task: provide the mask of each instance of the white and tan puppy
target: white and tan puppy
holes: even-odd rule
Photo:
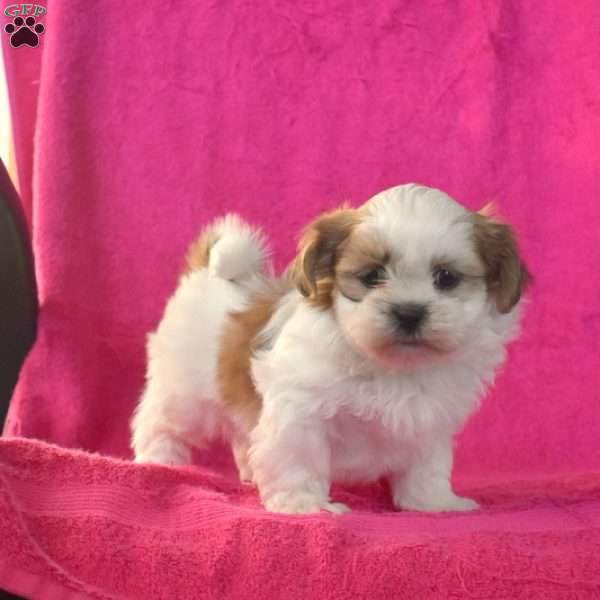
[[[331,482],[370,482],[387,476],[397,508],[427,511],[457,511],[477,508],[475,501],[455,495],[452,489],[453,439],[471,413],[505,357],[505,344],[517,335],[520,297],[530,277],[518,254],[512,229],[485,214],[468,211],[441,191],[416,185],[404,185],[380,193],[356,210],[346,207],[320,216],[305,230],[294,265],[281,280],[272,279],[264,237],[235,216],[228,216],[209,227],[190,249],[186,270],[156,332],[149,336],[147,385],[132,422],[132,444],[137,461],[179,465],[190,463],[191,447],[202,447],[221,435],[230,441],[241,479],[255,483],[267,510],[286,513],[343,512],[348,508],[329,499]]]

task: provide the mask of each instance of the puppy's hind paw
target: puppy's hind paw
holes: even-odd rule
[[[158,439],[141,453],[136,452],[135,463],[145,463],[158,464],[172,466],[183,466],[191,464],[191,450],[187,445],[177,440],[169,438]]]
[[[322,510],[335,514],[339,515],[344,514],[351,512],[351,510],[346,504],[338,502],[329,502],[324,506]]]

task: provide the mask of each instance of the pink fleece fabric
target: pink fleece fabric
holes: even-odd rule
[[[471,484],[460,489],[486,503],[486,511],[457,515],[430,515],[393,511],[384,487],[336,490],[336,497],[351,504],[357,511],[341,518],[327,514],[293,517],[270,514],[262,509],[253,490],[236,482],[231,473],[217,475],[206,470],[138,465],[27,440],[0,440],[0,526],[0,582],[14,591],[47,600],[84,598],[171,599],[353,599],[497,598],[523,600],[535,598],[596,598],[600,590],[600,541],[597,534],[600,523],[600,478],[591,476],[539,480],[507,485],[500,482]],[[18,565],[5,558],[18,555]]]
[[[100,597],[265,598],[285,589],[288,599],[319,591],[322,597],[585,597],[600,593],[599,475],[600,471],[600,243],[600,103],[600,4],[593,0],[572,3],[478,2],[350,3],[316,0],[287,3],[153,3],[131,0],[124,6],[80,1],[49,4],[41,49],[6,49],[9,61],[20,52],[42,52],[33,170],[33,236],[42,305],[38,340],[26,363],[10,411],[5,433],[114,457],[108,459],[15,439],[0,443],[3,545],[14,544],[0,583],[17,567],[28,582],[43,581]],[[346,200],[357,204],[380,190],[410,180],[442,188],[473,209],[493,198],[520,235],[523,254],[535,277],[520,337],[495,388],[458,440],[455,476],[458,487],[476,493],[486,510],[461,517],[393,514],[381,488],[335,491],[358,512],[346,517],[275,518],[260,510],[254,491],[239,488],[225,450],[201,456],[201,468],[176,470],[128,465],[128,421],[143,385],[145,334],[157,325],[166,300],[174,288],[186,245],[211,218],[232,210],[267,229],[279,267],[292,258],[299,228],[311,217]],[[20,71],[11,69],[11,85],[18,85]]]

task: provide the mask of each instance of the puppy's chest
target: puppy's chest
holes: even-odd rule
[[[407,377],[397,379],[355,379],[335,390],[330,400],[338,406],[335,414],[328,420],[327,428],[331,451],[332,476],[337,480],[356,480],[365,481],[404,468],[414,452],[440,434],[452,434],[456,424],[447,399],[432,385]]]

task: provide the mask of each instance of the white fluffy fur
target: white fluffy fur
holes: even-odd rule
[[[217,393],[216,366],[220,337],[229,312],[243,308],[261,283],[265,254],[262,239],[237,219],[222,220],[220,240],[211,251],[209,267],[183,277],[156,332],[149,336],[147,386],[131,425],[136,461],[181,465],[190,462],[190,446],[200,447],[221,435],[231,440],[241,479],[251,479],[258,487],[264,506],[274,512],[305,513],[326,510],[343,513],[348,508],[329,499],[330,482],[372,482],[383,476],[390,478],[396,507],[428,511],[476,509],[476,502],[454,495],[450,483],[453,455],[453,437],[474,409],[505,355],[504,345],[517,334],[518,306],[507,314],[499,314],[481,282],[448,298],[438,293],[431,285],[431,261],[449,259],[474,273],[483,269],[472,243],[472,226],[464,218],[466,210],[437,190],[407,184],[376,195],[368,204],[368,215],[360,227],[380,237],[392,251],[386,288],[354,303],[336,292],[332,310],[313,308],[295,289],[282,299],[265,330],[266,347],[252,359],[252,377],[264,403],[259,422],[251,431],[223,410]],[[444,352],[386,344],[391,332],[381,309],[387,302],[427,302],[432,312],[424,335]]]
[[[268,251],[261,232],[252,228],[241,220],[237,215],[230,214],[215,222],[212,228],[217,240],[210,250],[210,257],[209,272],[211,276],[238,283],[245,283],[262,270],[268,255]]]

